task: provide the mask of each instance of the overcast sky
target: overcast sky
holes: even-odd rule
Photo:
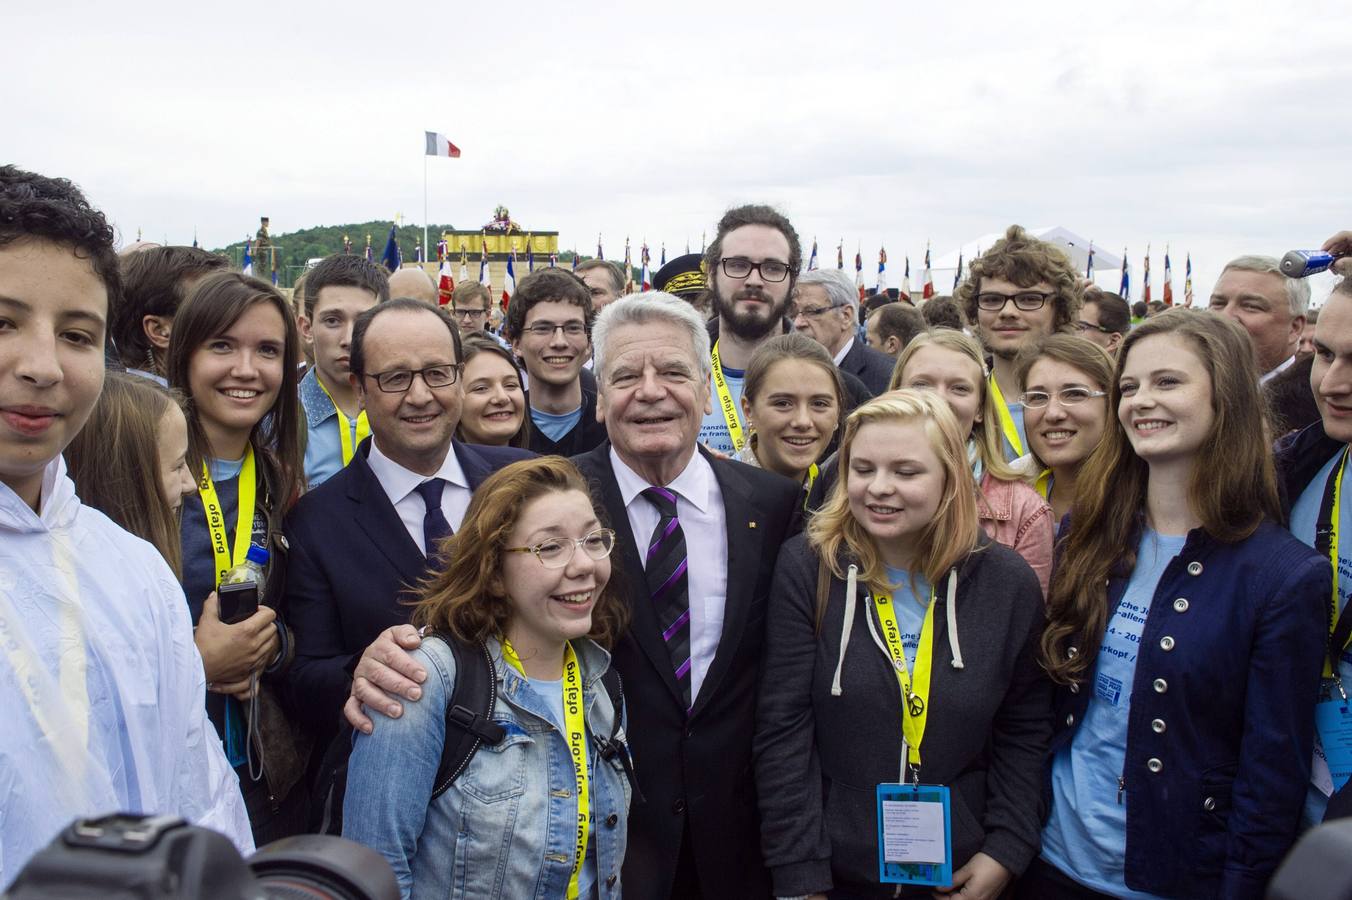
[[[826,266],[844,238],[848,268],[861,244],[870,284],[883,244],[893,286],[909,252],[915,280],[927,239],[937,255],[1012,223],[1065,226],[1117,254],[1128,247],[1136,286],[1147,241],[1158,298],[1167,243],[1181,299],[1184,255],[1192,252],[1198,298],[1205,298],[1221,265],[1232,255],[1310,247],[1352,223],[1351,5],[1344,0],[1310,0],[1299,18],[1267,0],[1174,3],[836,2],[803,7],[784,3],[457,3],[93,4],[51,0],[7,6],[0,159],[78,182],[130,243],[141,228],[146,239],[219,246],[252,233],[265,213],[275,234],[313,225],[423,216],[423,131],[442,131],[464,151],[461,160],[427,159],[430,220],[477,229],[502,202],[525,229],[560,231],[561,248],[592,254],[600,231],[608,258],[621,256],[625,237],[674,254],[698,246],[726,206],[747,201],[773,202],[791,216],[807,250],[815,235]]]

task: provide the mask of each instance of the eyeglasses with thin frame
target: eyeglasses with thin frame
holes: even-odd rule
[[[415,376],[420,376],[428,388],[435,389],[450,386],[457,381],[460,370],[460,364],[436,364],[419,370],[391,370],[379,373],[369,373],[365,376],[375,380],[380,390],[385,393],[402,393],[408,391],[411,387]]]
[[[1075,324],[1076,329],[1080,332],[1097,331],[1110,334],[1113,333],[1111,330],[1101,325],[1081,320],[1077,320]]]
[[[504,552],[523,553],[532,553],[545,568],[554,569],[564,568],[571,562],[578,547],[582,548],[584,553],[593,560],[600,560],[608,557],[614,548],[615,534],[611,529],[596,529],[579,539],[550,538],[531,546],[504,548]]]
[[[1016,308],[1022,311],[1035,311],[1041,309],[1049,298],[1056,296],[1056,292],[1023,291],[1013,294],[1006,294],[995,292],[988,292],[977,294],[977,301],[978,307],[983,310],[997,312],[1002,311],[1009,302],[1013,301]]]
[[[523,328],[524,332],[538,338],[552,338],[556,330],[562,330],[566,337],[579,337],[587,334],[587,328],[584,323],[574,321],[566,323],[557,324],[548,322],[538,322]]]
[[[1073,406],[1084,402],[1092,398],[1098,398],[1107,396],[1106,391],[1097,391],[1079,387],[1070,387],[1059,390],[1055,395],[1042,391],[1026,391],[1019,398],[1020,402],[1025,408],[1040,409],[1048,406],[1053,395],[1062,406]]]
[[[758,271],[762,279],[767,282],[777,283],[784,281],[790,271],[790,267],[786,264],[777,260],[766,260],[756,263],[742,257],[726,257],[719,260],[724,274],[730,278],[741,279],[748,278],[753,270]]]
[[[820,307],[801,307],[791,306],[788,311],[788,317],[792,319],[802,316],[808,318],[817,318],[832,310],[840,308],[849,304],[833,303],[829,305]]]
[[[489,315],[489,308],[456,308],[452,307],[452,315],[461,318],[477,319],[485,317]]]

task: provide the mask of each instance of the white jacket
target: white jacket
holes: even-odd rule
[[[5,484],[0,484],[0,890],[74,818],[120,811],[176,815],[226,834],[243,853],[254,847],[239,784],[205,711],[205,677],[182,590],[162,557],[151,545],[121,529],[98,510],[81,505],[59,456],[44,472],[39,516]]]

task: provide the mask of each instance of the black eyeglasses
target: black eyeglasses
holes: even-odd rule
[[[457,317],[475,319],[486,317],[490,314],[488,308],[452,308],[452,314]]]
[[[567,337],[578,337],[587,333],[587,329],[584,323],[578,322],[571,322],[560,324],[545,322],[539,322],[523,328],[524,332],[533,336],[541,338],[551,338],[556,331],[561,329]]]
[[[743,279],[749,276],[753,270],[758,271],[761,277],[767,282],[782,282],[789,275],[790,267],[786,264],[776,260],[767,260],[757,263],[741,257],[729,257],[719,259],[725,276],[736,279]]]
[[[1053,394],[1043,391],[1026,391],[1020,397],[1020,403],[1026,408],[1039,409],[1048,406],[1054,395],[1063,407],[1082,403],[1092,398],[1097,398],[1107,396],[1106,392],[1090,390],[1086,388],[1076,387],[1067,387]]]
[[[372,373],[365,376],[375,380],[380,390],[386,393],[402,393],[410,389],[415,376],[421,376],[428,388],[433,389],[450,386],[457,381],[460,369],[459,364],[438,364],[418,370],[392,370],[380,373]]]
[[[808,318],[817,318],[832,310],[840,308],[848,304],[834,303],[829,305],[820,307],[801,307],[791,306],[787,311],[788,317],[791,319],[801,316]]]
[[[1078,320],[1075,324],[1076,329],[1080,332],[1086,332],[1094,330],[1104,333],[1113,333],[1110,329],[1098,324],[1092,323],[1082,320]]]
[[[609,556],[614,547],[615,533],[608,529],[599,529],[589,533],[580,539],[552,538],[528,547],[504,547],[504,552],[522,553],[531,552],[545,568],[556,569],[566,567],[574,557],[577,547],[581,547],[588,557],[598,561]]]
[[[977,304],[981,310],[1001,312],[1009,302],[1013,301],[1017,309],[1024,311],[1035,311],[1042,308],[1049,298],[1056,296],[1056,292],[1023,291],[1012,295],[993,292],[981,293],[977,295]]]

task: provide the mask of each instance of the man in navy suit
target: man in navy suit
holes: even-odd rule
[[[820,269],[805,273],[797,280],[790,312],[795,329],[821,343],[833,357],[839,369],[860,379],[874,396],[887,392],[896,360],[886,354],[873,349],[859,335],[859,296],[855,286],[842,270]]]
[[[446,311],[415,300],[401,299],[380,304],[362,313],[355,321],[350,350],[351,380],[369,420],[372,436],[362,443],[347,467],[301,499],[285,524],[290,551],[286,595],[288,619],[296,636],[296,658],[289,675],[300,713],[322,738],[333,732],[350,689],[350,665],[384,628],[409,621],[408,594],[426,572],[439,540],[459,526],[473,491],[495,469],[533,454],[517,449],[465,445],[452,439],[462,406],[460,335]]]
[[[667,294],[652,292],[620,299],[600,313],[594,333],[599,415],[606,423],[610,442],[572,459],[591,483],[608,525],[617,532],[616,567],[628,587],[631,625],[613,648],[613,663],[623,678],[630,744],[642,800],[632,803],[622,880],[625,897],[643,900],[739,900],[769,897],[770,886],[760,853],[758,808],[751,768],[755,694],[762,654],[767,601],[778,548],[798,526],[800,487],[781,476],[701,451],[697,442],[701,422],[711,409],[709,340],[701,317],[686,302]],[[360,709],[385,711],[398,702],[384,691],[409,700],[425,673],[399,648],[417,646],[416,632],[409,627],[385,632],[360,660],[346,715],[363,731],[377,726]]]

